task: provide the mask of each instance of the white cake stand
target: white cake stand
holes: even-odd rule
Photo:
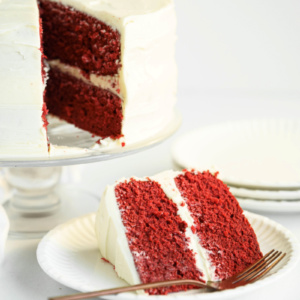
[[[10,222],[10,230],[9,234],[11,238],[39,238],[57,225],[65,222],[69,219],[77,217],[97,210],[99,199],[98,197],[71,185],[58,184],[61,176],[62,166],[91,163],[101,161],[117,158],[136,153],[154,146],[162,142],[173,134],[179,127],[181,123],[181,114],[175,110],[172,120],[163,128],[157,133],[122,147],[117,145],[111,146],[99,145],[95,142],[100,139],[93,136],[89,133],[64,122],[53,119],[48,127],[48,134],[50,142],[59,146],[67,146],[68,148],[59,149],[50,158],[44,159],[30,160],[25,157],[14,157],[13,160],[5,160],[0,158],[0,167],[5,167],[4,172],[6,181],[11,188],[12,193],[8,200],[3,205],[8,215]]]

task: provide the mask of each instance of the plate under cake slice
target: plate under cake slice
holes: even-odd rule
[[[192,279],[205,281],[214,280],[223,280],[237,273],[262,257],[255,233],[234,196],[229,191],[228,187],[214,175],[208,172],[186,171],[179,172],[167,171],[151,177],[123,179],[107,187],[102,197],[96,220],[96,231],[101,255],[113,265],[118,275],[130,284],[135,284],[174,279]],[[194,288],[190,286],[172,286],[174,287],[146,290],[150,294],[164,294]]]

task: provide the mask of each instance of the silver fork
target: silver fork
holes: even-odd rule
[[[73,300],[86,299],[90,298],[133,291],[152,288],[157,288],[169,286],[180,285],[192,285],[204,288],[207,288],[215,290],[222,290],[231,289],[251,283],[259,279],[265,275],[281,261],[285,257],[286,253],[282,253],[281,251],[276,251],[273,249],[260,259],[246,269],[239,273],[225,280],[221,281],[209,281],[205,283],[196,280],[182,279],[148,283],[104,290],[84,293],[79,293],[71,295],[54,297],[48,300]]]

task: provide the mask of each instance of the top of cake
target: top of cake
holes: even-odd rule
[[[115,15],[116,17],[123,18],[132,15],[147,14],[153,12],[162,8],[172,3],[172,0],[125,0],[127,1],[121,0],[84,0],[86,1],[78,0],[49,0],[60,3],[64,3],[64,5],[71,5],[75,7],[79,5],[82,7],[87,7],[92,8],[95,12],[99,11],[108,12]]]
[[[121,25],[125,20],[125,22],[130,21],[130,17],[141,15],[150,14],[157,11],[169,6],[173,6],[173,0],[108,0],[50,0],[50,1],[59,3],[64,5],[73,7],[77,10],[87,13],[87,14],[100,19],[107,24],[120,30],[122,29]],[[153,26],[160,25],[153,23]]]

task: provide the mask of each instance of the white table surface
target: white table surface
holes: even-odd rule
[[[134,155],[109,161],[77,166],[65,167],[64,172],[64,182],[69,181],[80,187],[100,196],[106,184],[112,183],[123,176],[142,176],[151,175],[173,167],[170,155],[170,149],[173,141],[180,135],[194,128],[223,121],[232,120],[273,117],[292,118],[299,118],[300,104],[300,96],[291,94],[249,93],[236,92],[232,93],[227,92],[211,94],[189,90],[179,92],[179,108],[183,116],[183,124],[179,131],[171,138],[160,145]],[[22,299],[27,300],[46,299],[50,296],[69,294],[76,292],[49,278],[41,269],[36,261],[36,250],[39,240],[8,240],[6,247],[5,259],[0,268],[0,299]],[[277,300],[287,298],[291,300],[300,299],[298,288],[300,280],[300,263],[290,273],[279,281],[249,294],[236,298],[240,300],[259,300],[268,299]],[[286,227],[300,239],[300,214],[280,214],[262,213]]]

